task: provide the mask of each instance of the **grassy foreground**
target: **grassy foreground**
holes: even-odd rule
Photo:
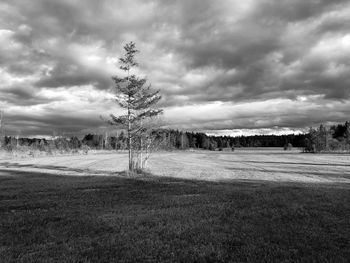
[[[224,183],[182,180],[166,178],[145,178],[131,179],[120,177],[85,177],[55,176],[47,174],[29,174],[14,171],[10,176],[0,176],[0,262],[7,262],[347,262],[350,257],[350,185],[316,185],[258,182],[240,182]]]

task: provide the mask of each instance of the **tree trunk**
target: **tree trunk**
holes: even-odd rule
[[[142,134],[141,132],[140,139],[140,154],[139,165],[142,170],[144,168],[143,161],[142,150],[143,152],[143,145]],[[142,128],[142,120],[141,118],[140,122],[141,130]]]
[[[132,159],[132,148],[131,150],[132,145],[131,136],[131,130],[130,115],[130,111],[128,108],[128,148],[129,164],[129,171],[132,171],[133,170]]]
[[[132,171],[133,169],[133,164],[132,147],[131,129],[131,116],[130,105],[131,101],[130,94],[128,96],[128,145],[129,143],[128,147],[129,165],[129,171]],[[127,78],[128,84],[129,86],[129,71],[128,69],[128,74]]]

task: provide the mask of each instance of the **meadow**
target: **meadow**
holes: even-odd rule
[[[303,154],[298,151],[285,151],[278,149],[239,149],[234,152],[191,151],[154,153],[150,160],[148,173],[130,178],[124,171],[127,165],[126,153],[112,153],[16,159],[9,158],[0,160],[0,250],[1,262],[347,262],[350,257],[350,155],[322,154]]]

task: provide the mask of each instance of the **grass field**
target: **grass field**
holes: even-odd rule
[[[153,175],[186,179],[217,181],[246,180],[262,180],[280,182],[332,183],[350,183],[350,155],[332,154],[302,154],[299,150],[289,151],[284,151],[280,149],[265,148],[247,149],[243,148],[233,152],[188,151],[184,152],[169,152],[153,153],[149,163],[149,170]],[[16,170],[55,174],[60,175],[112,175],[124,171],[127,167],[127,153],[112,153],[108,154],[104,152],[100,154],[78,155],[17,159],[3,158],[0,162],[1,170]]]
[[[208,152],[164,153],[154,154],[150,167],[151,175],[128,179],[122,171],[126,166],[126,154],[101,154],[82,156],[67,156],[17,160],[10,159],[0,161],[0,262],[306,262],[347,262],[350,257],[350,155],[322,155],[300,154],[296,152],[283,152],[270,149],[265,151],[244,150],[231,153]]]

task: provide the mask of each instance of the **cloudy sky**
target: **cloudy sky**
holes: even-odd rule
[[[122,74],[116,64],[123,52],[122,45],[133,40],[141,52],[137,58],[140,65],[137,73],[146,76],[155,89],[159,89],[163,97],[159,105],[164,108],[163,123],[177,129],[204,131],[215,134],[285,133],[302,131],[305,127],[322,123],[343,122],[350,119],[350,0],[223,0],[219,1],[205,0],[132,0],[38,0],[34,1],[18,0],[1,0],[0,5],[0,107],[5,111],[6,132],[30,135],[52,135],[54,131],[79,134],[105,125],[98,116],[123,113],[113,100],[115,95],[111,76]]]

